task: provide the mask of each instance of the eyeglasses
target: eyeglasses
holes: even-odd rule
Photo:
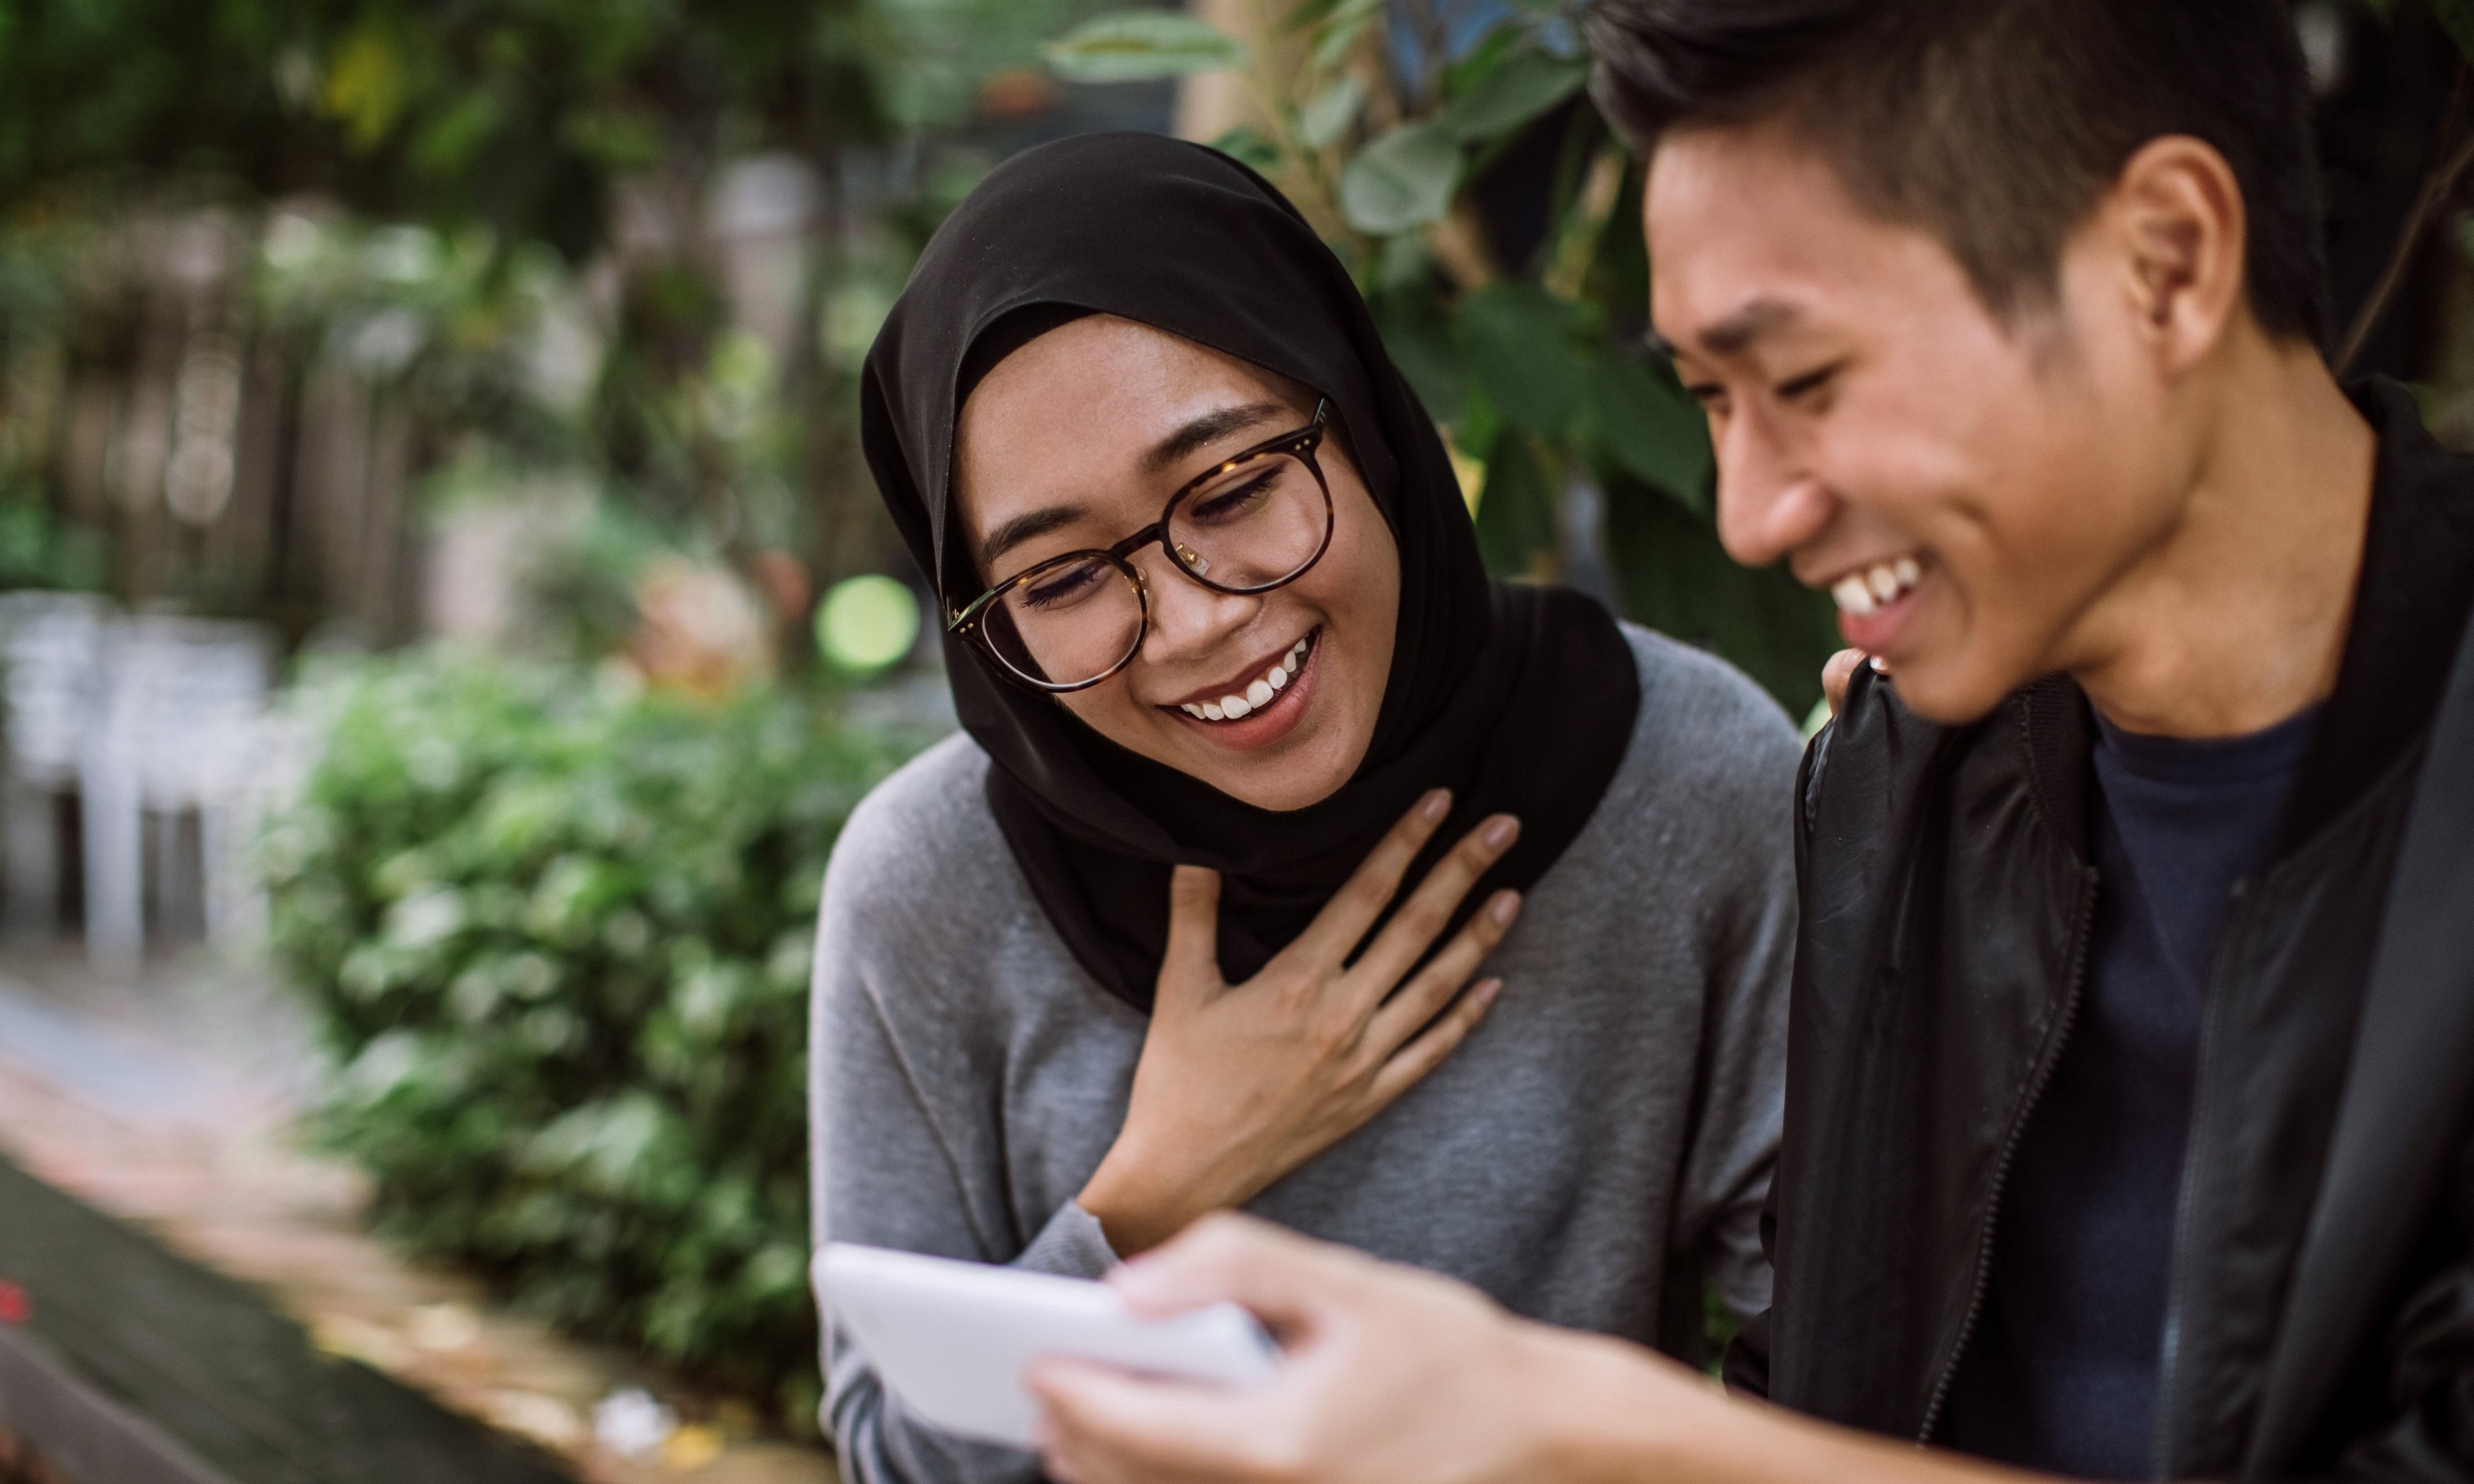
[[[1334,522],[1331,494],[1316,455],[1328,420],[1329,402],[1323,399],[1307,426],[1247,449],[1190,481],[1168,498],[1159,520],[1107,549],[1079,550],[1049,559],[1005,581],[949,615],[947,631],[976,642],[1013,677],[1043,692],[1065,693],[1095,686],[1124,669],[1138,652],[1148,628],[1148,591],[1142,572],[1128,559],[1156,541],[1185,575],[1210,590],[1235,595],[1262,593],[1294,581],[1316,563],[1329,545]]]

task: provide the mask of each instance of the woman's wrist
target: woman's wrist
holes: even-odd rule
[[[1112,1249],[1122,1260],[1167,1242],[1193,1220],[1216,1208],[1170,1171],[1156,1165],[1122,1137],[1077,1197],[1077,1204],[1098,1221]]]

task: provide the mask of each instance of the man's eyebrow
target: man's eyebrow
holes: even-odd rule
[[[1741,352],[1761,337],[1794,321],[1802,312],[1797,306],[1779,299],[1764,298],[1755,299],[1744,307],[1704,327],[1697,336],[1701,347],[1711,355],[1726,356]]]
[[[1194,453],[1236,432],[1276,422],[1293,415],[1289,408],[1276,401],[1265,400],[1213,410],[1189,421],[1160,441],[1142,457],[1141,466],[1146,473],[1156,473],[1176,465]]]
[[[1081,506],[1051,506],[1015,516],[1000,524],[983,542],[980,560],[983,567],[993,571],[993,563],[1014,546],[1070,525],[1083,518],[1087,513]]]

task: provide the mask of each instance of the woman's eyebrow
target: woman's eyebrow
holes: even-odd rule
[[[1153,474],[1183,461],[1186,457],[1232,434],[1293,416],[1288,408],[1277,401],[1264,400],[1214,410],[1192,419],[1157,443],[1141,460],[1143,471]]]
[[[989,568],[1007,550],[1026,541],[1070,525],[1083,518],[1087,513],[1081,506],[1051,506],[1015,516],[1000,524],[983,542],[980,562]]]

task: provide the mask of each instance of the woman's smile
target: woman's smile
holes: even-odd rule
[[[1319,626],[1267,663],[1255,665],[1225,685],[1205,686],[1179,701],[1158,707],[1216,745],[1232,751],[1249,752],[1264,748],[1289,735],[1307,713],[1317,674]]]

